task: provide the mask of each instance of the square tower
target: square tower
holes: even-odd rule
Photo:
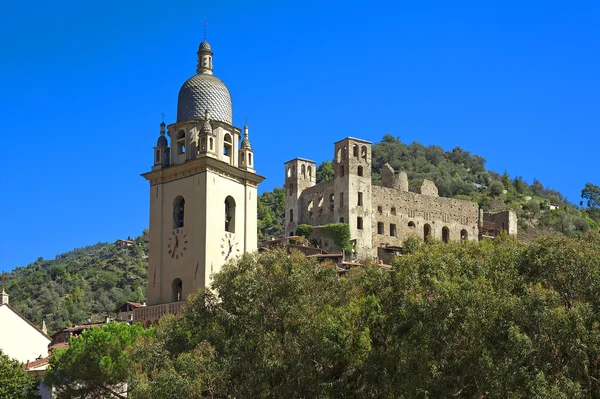
[[[316,163],[310,160],[301,158],[296,158],[285,163],[285,183],[284,187],[286,191],[285,235],[290,236],[295,235],[299,220],[301,220],[301,210],[299,204],[299,199],[303,191],[307,188],[314,186],[316,182]]]
[[[359,258],[369,258],[372,253],[372,228],[371,224],[372,212],[371,153],[371,142],[349,137],[334,143],[335,196],[338,201],[335,218],[337,222],[348,223],[350,227],[351,241],[354,245],[356,253]]]

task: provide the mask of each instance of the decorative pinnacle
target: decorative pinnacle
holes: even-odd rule
[[[207,108],[205,111],[205,121],[210,121],[210,114]]]

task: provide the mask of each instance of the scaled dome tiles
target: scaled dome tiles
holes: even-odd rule
[[[184,83],[179,92],[177,116],[177,122],[195,119],[204,119],[206,109],[210,112],[211,120],[215,120],[232,125],[232,106],[231,97],[228,89],[222,81],[216,77],[208,74],[198,74],[189,79]]]

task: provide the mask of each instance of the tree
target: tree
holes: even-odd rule
[[[316,175],[316,184],[326,181],[334,177],[334,172],[333,163],[330,161],[324,161],[324,162],[320,164],[317,168]]]
[[[130,353],[136,343],[139,339],[153,337],[154,329],[144,329],[140,324],[130,325],[123,323],[110,323],[100,327],[89,329],[79,336],[70,339],[68,349],[57,349],[50,359],[50,367],[44,378],[44,384],[55,389],[60,398],[78,398],[82,397],[103,398],[111,395],[118,398],[127,397],[123,391],[131,375],[133,362]]]
[[[505,188],[505,186],[499,181],[493,181],[491,185],[490,186],[490,194],[495,197],[501,196],[503,192]]]
[[[213,281],[219,297],[209,290],[191,297],[183,314],[162,320],[155,338],[144,338],[131,393],[145,398],[258,397],[398,397],[487,397],[587,398],[600,396],[600,334],[598,330],[600,302],[600,234],[591,231],[576,239],[554,236],[544,237],[528,247],[508,237],[478,242],[436,242],[412,247],[410,252],[392,261],[393,272],[370,264],[339,275],[335,268],[321,265],[299,253],[271,252],[249,255],[225,266]]]
[[[581,195],[586,202],[587,207],[586,211],[591,218],[597,221],[600,221],[600,188],[596,185],[590,183],[586,183]]]
[[[9,358],[0,348],[0,399],[27,399],[37,397],[34,395],[35,389],[35,380],[28,375],[24,369],[22,364],[17,360]]]

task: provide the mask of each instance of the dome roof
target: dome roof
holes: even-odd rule
[[[211,47],[209,43],[205,40],[203,41],[202,41],[199,47],[199,50],[211,50]]]
[[[168,143],[166,137],[162,135],[158,138],[157,142],[157,146],[161,146],[168,147]]]
[[[222,81],[214,76],[209,74],[200,73],[187,80],[179,90],[177,117],[177,122],[195,119],[203,119],[206,110],[210,111],[211,119],[226,123],[231,125],[232,121],[232,106],[231,97],[228,89]]]

